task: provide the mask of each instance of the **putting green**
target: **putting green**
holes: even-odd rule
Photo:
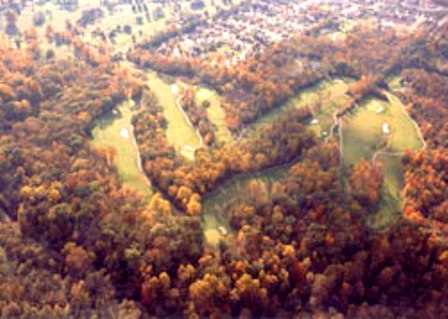
[[[207,109],[207,113],[210,120],[215,126],[215,133],[218,141],[224,143],[232,142],[233,138],[226,124],[225,120],[226,116],[225,112],[221,106],[221,99],[218,93],[211,89],[204,87],[198,87],[197,90],[196,96],[198,103],[202,103],[205,100],[209,100],[210,104],[209,108]]]
[[[164,115],[167,121],[167,125],[166,132],[168,141],[173,144],[181,155],[190,160],[194,160],[194,151],[201,146],[200,143],[200,138],[197,134],[195,129],[189,124],[181,110],[177,107],[176,102],[180,96],[172,93],[173,85],[178,85],[175,83],[169,83],[158,76],[156,72],[147,72],[149,86],[156,96],[160,104],[164,110]]]
[[[131,124],[131,119],[135,111],[134,101],[126,101],[119,105],[115,114],[111,114],[101,119],[97,125],[93,130],[93,144],[100,145],[116,148],[116,153],[115,164],[118,169],[119,174],[122,180],[123,184],[138,191],[148,198],[152,195],[152,190],[147,181],[145,176],[139,171],[138,162],[140,160],[138,151],[135,147],[132,139]]]
[[[383,101],[378,99],[370,98],[366,100],[362,103],[360,108],[356,109],[351,115],[344,117],[343,123],[344,165],[347,166],[355,163],[362,157],[369,160],[380,147],[386,152],[396,153],[408,150],[417,150],[421,148],[422,144],[416,128],[413,123],[404,110],[401,101],[395,96],[387,93],[388,101]]]

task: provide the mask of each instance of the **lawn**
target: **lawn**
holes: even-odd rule
[[[383,186],[381,192],[381,198],[375,214],[369,216],[368,224],[377,229],[382,229],[392,224],[399,217],[396,213],[400,206],[401,202],[400,189],[401,191],[403,180],[403,169],[401,161],[402,157],[383,156],[378,158],[378,161],[382,164],[384,175]]]
[[[380,146],[385,143],[384,151],[391,152],[402,152],[409,149],[414,150],[418,150],[423,146],[414,125],[407,115],[403,113],[401,101],[392,94],[388,94],[388,101],[384,101],[374,98],[370,98],[363,102],[360,108],[356,109],[351,115],[345,117],[343,121],[344,161],[344,165],[348,166],[356,162],[362,157],[366,159],[370,159]],[[384,134],[382,126],[386,123],[390,128],[390,134]]]
[[[164,110],[164,115],[168,122],[166,130],[168,141],[173,144],[180,153],[182,155],[187,159],[194,160],[194,149],[199,148],[200,146],[200,139],[194,128],[190,126],[180,109],[177,107],[176,102],[177,97],[172,93],[172,86],[177,84],[175,82],[171,82],[160,77],[154,72],[147,72],[148,79],[147,83],[152,91],[154,92],[160,104]]]
[[[349,166],[358,162],[360,158],[370,160],[375,152],[380,148],[381,144],[387,142],[387,137],[382,132],[382,124],[387,119],[384,114],[376,114],[375,112],[368,109],[369,103],[376,103],[377,101],[370,100],[368,103],[364,103],[351,115],[344,117],[342,121],[343,123],[343,147],[344,151],[343,162],[345,166]]]
[[[365,100],[354,112],[343,119],[343,165],[347,167],[358,162],[361,157],[370,160],[376,151],[380,149],[385,152],[389,152],[396,155],[381,155],[376,159],[382,163],[384,171],[384,181],[381,201],[376,215],[372,216],[372,224],[376,227],[383,227],[395,217],[395,212],[399,208],[400,200],[399,192],[402,184],[402,169],[400,153],[406,150],[419,150],[423,144],[412,121],[403,110],[403,106],[400,100],[392,94],[388,94],[388,101],[371,98]],[[391,131],[387,134],[383,132],[383,126],[386,123]]]
[[[117,114],[112,114],[103,118],[93,130],[93,143],[96,145],[102,145],[116,148],[117,152],[115,162],[124,185],[133,188],[141,193],[148,198],[152,195],[152,190],[139,170],[138,165],[138,153],[134,146],[130,135],[131,119],[134,112],[134,102],[123,102],[117,109]]]
[[[208,116],[215,127],[215,133],[218,141],[224,143],[232,142],[233,138],[230,131],[227,126],[225,120],[226,116],[225,112],[221,106],[221,98],[217,92],[211,89],[204,87],[198,87],[196,96],[198,103],[202,103],[204,100],[208,100],[210,102],[210,106],[207,110]]]
[[[333,113],[341,106],[350,101],[350,98],[347,94],[348,86],[353,80],[343,78],[345,79],[337,79],[332,81],[324,80],[308,88],[303,90],[298,93],[283,105],[274,109],[270,112],[260,117],[250,128],[253,129],[261,125],[271,123],[278,119],[284,112],[295,108],[299,109],[308,106],[315,106],[320,105],[320,107],[313,107],[314,122],[310,123],[310,128],[314,130],[318,136],[324,137],[328,134],[333,122]]]
[[[204,224],[203,228],[205,237],[207,242],[212,245],[217,245],[222,237],[218,227],[223,226],[230,234],[231,230],[229,224],[229,211],[232,206],[243,200],[248,198],[248,193],[246,189],[247,185],[252,181],[257,181],[266,185],[268,190],[272,184],[272,183],[280,179],[287,170],[285,167],[277,167],[265,172],[251,174],[240,177],[236,177],[223,184],[214,192],[203,199],[203,212]]]
[[[402,81],[402,77],[398,76],[392,76],[387,79],[387,82],[391,90],[394,90],[402,88],[401,81]]]

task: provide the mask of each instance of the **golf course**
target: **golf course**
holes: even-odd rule
[[[424,145],[416,127],[399,99],[391,93],[387,93],[387,100],[371,97],[367,98],[353,111],[340,120],[342,136],[341,140],[342,166],[345,170],[362,158],[382,164],[384,174],[384,180],[381,200],[376,211],[369,220],[372,227],[381,228],[393,222],[400,204],[399,192],[403,180],[401,160],[404,150],[420,150]],[[113,147],[117,150],[116,165],[124,184],[137,190],[149,198],[152,192],[147,180],[138,167],[139,155],[133,143],[130,123],[132,116],[136,112],[134,102],[130,101],[119,105],[116,112],[101,120],[93,132],[94,143]],[[331,128],[334,124],[334,114],[340,106],[350,101],[347,91],[351,79],[325,80],[299,93],[286,103],[260,118],[248,128],[249,134],[258,126],[275,121],[286,110],[293,108],[311,107],[314,115],[313,120],[307,125],[323,138],[327,137]],[[268,187],[283,174],[286,168],[279,167],[265,172],[235,177],[204,198],[203,203],[204,234],[208,243],[216,246],[224,234],[230,230],[229,221],[229,209],[245,191],[250,182],[258,182]],[[163,109],[167,122],[166,133],[169,141],[174,145],[181,155],[190,160],[194,160],[194,150],[200,146],[200,137],[191,125],[177,102],[179,95],[179,87],[183,84],[163,78],[154,72],[147,72],[147,83],[156,96]],[[197,87],[197,100],[199,104],[206,100],[210,102],[207,112],[216,130],[218,141],[225,144],[234,141],[225,123],[225,113],[221,106],[220,96],[214,91],[205,87]]]
[[[419,150],[425,146],[417,127],[407,113],[400,99],[387,92],[387,100],[381,100],[377,98],[368,98],[353,112],[342,119],[343,125],[342,129],[343,167],[346,168],[355,163],[361,158],[381,163],[383,167],[384,175],[382,194],[377,213],[371,217],[371,224],[375,227],[381,228],[389,224],[396,216],[395,212],[399,209],[400,199],[400,191],[403,179],[401,160],[404,150]]]
[[[190,160],[194,160],[194,151],[201,146],[201,139],[197,132],[190,124],[177,102],[180,97],[179,90],[180,83],[172,82],[167,79],[162,79],[156,72],[147,72],[148,79],[147,84],[154,93],[164,110],[164,115],[168,122],[166,130],[168,141],[173,144],[181,155]]]
[[[133,130],[131,124],[131,120],[136,111],[136,106],[134,100],[122,102],[112,113],[100,120],[92,132],[94,145],[106,146],[115,148],[116,152],[115,164],[124,185],[136,190],[148,198],[152,195],[151,184],[139,166],[140,160],[139,152],[133,139]]]
[[[334,121],[333,117],[333,113],[337,111],[339,107],[350,101],[350,97],[347,95],[348,85],[354,80],[347,78],[345,79],[323,80],[316,84],[299,92],[287,102],[262,116],[247,129],[251,130],[262,125],[274,122],[278,118],[286,111],[295,108],[299,109],[305,107],[310,107],[313,114],[313,120],[310,124],[310,128],[316,132],[317,136],[323,138],[327,136]]]
[[[221,106],[221,99],[218,93],[210,88],[204,87],[199,87],[198,86],[196,96],[198,104],[206,100],[210,102],[210,105],[207,110],[208,117],[209,117],[215,128],[215,134],[219,142],[226,143],[233,141],[233,137],[225,122],[225,117],[226,117],[224,109]]]

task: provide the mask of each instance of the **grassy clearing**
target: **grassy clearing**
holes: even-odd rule
[[[382,114],[376,114],[368,109],[366,104],[364,104],[352,115],[346,116],[343,120],[343,145],[344,151],[343,160],[344,166],[349,166],[358,162],[360,158],[370,160],[373,155],[387,139],[382,133],[382,125],[385,120]]]
[[[215,127],[215,133],[218,141],[224,143],[232,142],[233,138],[230,131],[227,126],[225,121],[226,115],[224,111],[221,106],[221,99],[217,92],[211,89],[204,87],[198,87],[196,96],[198,103],[202,103],[204,100],[208,100],[210,102],[210,106],[207,110],[208,115],[211,121]]]
[[[324,80],[313,86],[300,92],[283,105],[275,109],[258,119],[251,127],[253,129],[261,125],[274,122],[285,112],[295,108],[299,109],[308,106],[314,106],[313,111],[315,121],[309,126],[314,130],[318,136],[326,136],[329,132],[330,128],[334,122],[333,117],[333,113],[341,106],[348,102],[351,98],[347,95],[348,85],[354,80],[348,79],[339,79],[331,81]]]
[[[388,94],[389,104],[391,105],[390,112],[390,116],[396,121],[391,124],[394,130],[390,143],[388,146],[388,150],[393,152],[406,150],[407,149],[417,150],[421,148],[423,144],[414,125],[409,117],[403,111],[404,107],[402,103],[399,98],[391,94]]]
[[[200,146],[200,139],[193,127],[190,126],[183,114],[176,105],[176,101],[177,97],[173,95],[171,89],[174,82],[171,83],[162,79],[154,72],[147,72],[148,80],[148,85],[155,94],[160,104],[164,110],[164,115],[168,122],[166,130],[167,137],[169,142],[176,146],[176,148],[186,159],[194,160],[194,149],[199,148]]]
[[[89,9],[99,5],[99,1],[80,0],[79,3],[79,9],[71,11],[61,10],[59,6],[52,2],[47,2],[41,6],[35,4],[27,5],[18,18],[17,25],[21,31],[25,31],[33,27],[33,15],[37,12],[41,12],[45,14],[45,24],[42,26],[35,29],[41,36],[45,36],[46,24],[50,24],[54,29],[56,31],[63,31],[66,27],[66,21],[72,21],[73,23],[81,17],[83,10]]]
[[[212,194],[206,197],[203,201],[204,234],[207,242],[212,245],[217,245],[223,236],[217,227],[223,226],[227,231],[232,232],[229,223],[229,211],[232,206],[241,201],[248,198],[247,186],[252,181],[256,181],[262,183],[269,189],[272,184],[273,183],[281,178],[288,169],[283,167],[278,167],[263,173],[255,173],[248,176],[235,178],[222,185]]]
[[[86,27],[85,32],[82,36],[85,41],[93,45],[99,45],[103,44],[99,38],[92,38],[91,32],[97,29],[99,29],[107,33],[119,26],[123,26],[127,25],[131,26],[133,31],[130,35],[121,33],[116,36],[114,48],[120,48],[125,50],[133,44],[132,40],[132,36],[136,36],[137,40],[145,39],[149,39],[163,31],[169,26],[175,24],[178,17],[183,16],[202,14],[215,15],[220,8],[228,9],[239,5],[241,1],[233,1],[232,6],[224,6],[221,1],[207,0],[204,1],[205,7],[201,10],[193,10],[190,8],[191,2],[187,1],[181,1],[181,13],[173,13],[168,6],[155,2],[145,2],[150,14],[150,21],[147,21],[145,11],[133,13],[131,4],[122,4],[115,7],[113,12],[109,12],[100,0],[79,0],[77,6],[72,6],[71,11],[62,9],[55,1],[47,2],[41,5],[31,3],[26,6],[18,18],[17,25],[22,32],[27,30],[33,26],[33,15],[38,12],[45,14],[46,21],[44,25],[35,29],[40,36],[44,36],[47,24],[51,25],[55,31],[63,31],[66,27],[66,21],[70,21],[73,25],[81,17],[84,10],[97,8],[101,8],[105,14],[103,18]],[[158,7],[164,11],[164,17],[158,20],[154,20],[154,13]],[[141,18],[143,23],[138,25],[137,18]]]
[[[402,88],[401,82],[403,78],[399,76],[392,76],[387,79],[387,83],[388,83],[390,89],[392,90],[396,90]]]
[[[116,115],[112,114],[103,118],[93,130],[93,143],[97,145],[102,145],[116,148],[117,152],[115,162],[124,185],[131,187],[138,191],[148,198],[152,195],[152,191],[146,182],[145,178],[139,170],[138,165],[138,153],[134,146],[130,135],[131,119],[134,112],[134,102],[123,102],[118,108]],[[125,131],[129,134],[126,138]]]
[[[400,192],[403,181],[403,170],[401,161],[403,157],[382,156],[378,160],[383,166],[384,177],[383,186],[381,192],[381,197],[376,214],[371,215],[368,224],[375,228],[380,229],[384,228],[392,224],[397,219],[398,215],[396,213],[400,206],[401,202]]]
[[[353,114],[345,117],[343,127],[344,153],[344,165],[347,166],[356,163],[362,156],[366,159],[371,159],[373,155],[381,146],[385,146],[383,150],[387,152],[402,152],[408,149],[412,149],[416,150],[422,147],[422,143],[414,126],[411,120],[403,113],[401,101],[393,95],[388,94],[389,101],[382,101],[378,99],[372,98],[367,99]],[[390,130],[390,134],[383,134],[383,124],[388,124]]]
[[[363,19],[358,20],[356,19],[349,19],[351,20],[347,20],[341,25],[340,26],[340,31],[344,33],[347,33],[352,30],[358,25],[363,22]]]
[[[380,149],[385,152],[397,154],[409,149],[416,150],[420,149],[423,144],[414,125],[411,120],[403,111],[403,106],[400,99],[388,93],[388,102],[373,98],[368,99],[351,115],[345,117],[343,121],[343,163],[345,167],[355,164],[361,157],[370,160],[376,151]],[[378,228],[384,227],[394,219],[401,200],[399,193],[402,183],[402,173],[401,156],[394,156],[385,154],[378,157],[384,168],[384,181],[381,200],[376,214],[372,216],[371,225]],[[387,135],[383,131],[385,123],[389,126],[390,131]]]

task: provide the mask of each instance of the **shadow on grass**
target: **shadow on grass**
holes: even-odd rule
[[[398,220],[401,201],[399,197],[395,196],[388,191],[383,189],[381,193],[381,198],[379,203],[374,213],[370,215],[367,222],[368,226],[374,229],[379,230],[383,230],[393,225],[396,220]]]
[[[108,128],[109,127],[114,124],[114,122],[122,118],[124,118],[123,117],[122,113],[118,110],[117,109],[117,114],[110,113],[106,115],[99,120],[97,124],[99,128],[103,130]]]
[[[282,178],[287,173],[288,169],[283,167],[274,168],[268,172],[260,173],[254,173],[247,176],[233,178],[223,184],[212,194],[203,198],[203,216],[205,223],[204,231],[223,225],[227,230],[232,231],[229,225],[229,211],[234,205],[247,199],[247,195],[246,188],[250,182],[255,180],[265,183],[268,189],[272,186],[272,184]]]

